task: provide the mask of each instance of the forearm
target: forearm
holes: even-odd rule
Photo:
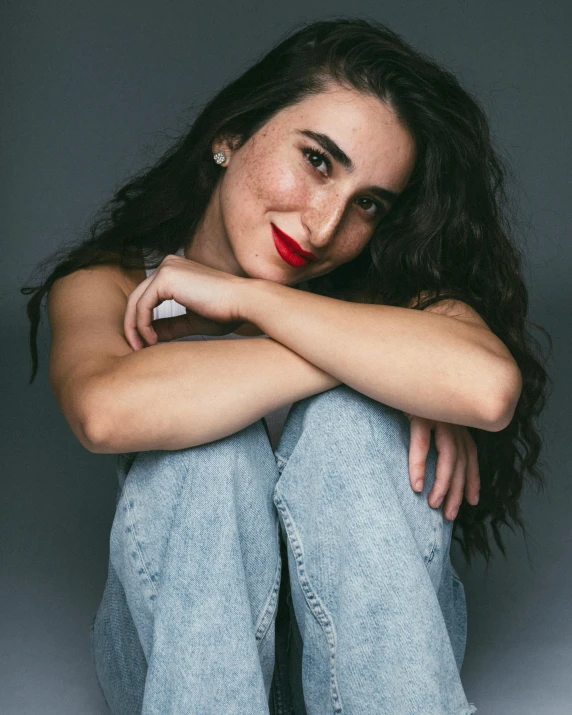
[[[250,284],[243,297],[242,313],[244,318],[253,322],[263,331],[313,364],[356,390],[381,402],[415,415],[446,422],[494,430],[502,417],[506,396],[513,390],[515,370],[507,349],[491,331],[443,315],[397,307],[347,302],[292,289],[283,285],[262,280]]]
[[[115,453],[159,449],[174,450],[206,443],[236,432],[281,406],[334,387],[340,382],[283,345],[269,338],[250,338],[241,340],[218,340],[163,343],[134,352],[117,359],[115,367],[99,378],[92,391],[90,418],[86,425],[86,436],[92,452]]]

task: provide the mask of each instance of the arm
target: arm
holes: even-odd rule
[[[163,343],[130,353],[118,359],[93,383],[86,432],[93,452],[113,453],[157,449],[176,450],[209,442],[234,433],[281,406],[334,387],[341,383],[271,338],[251,338],[247,340]]]
[[[331,388],[341,383],[271,338],[163,343],[135,352],[125,338],[123,324],[129,294],[135,281],[128,284],[118,269],[108,266],[97,266],[75,272],[55,282],[48,295],[48,314],[51,330],[49,369],[50,386],[71,429],[82,445],[92,452],[113,453],[157,449],[179,449],[215,440],[243,428],[279,406]]]
[[[464,303],[456,302],[465,309],[464,314],[452,316],[434,311],[417,311],[406,308],[348,302],[296,290],[274,282],[259,280],[249,283],[243,294],[242,315],[256,324],[266,333],[316,366],[358,391],[384,403],[412,414],[440,421],[495,431],[502,429],[509,423],[521,390],[520,373],[510,353],[479,316]]]

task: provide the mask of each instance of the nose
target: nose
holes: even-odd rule
[[[304,223],[309,233],[310,250],[316,249],[317,252],[322,251],[333,241],[344,214],[346,206],[346,202],[344,197],[340,195],[332,195],[331,193],[314,200],[308,208],[304,217]]]

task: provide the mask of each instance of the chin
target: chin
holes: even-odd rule
[[[296,269],[290,267],[284,261],[282,267],[270,258],[265,261],[261,260],[260,255],[252,257],[252,261],[240,261],[240,267],[247,278],[265,280],[287,285],[293,284],[304,279],[296,275]],[[283,260],[278,257],[278,260]]]

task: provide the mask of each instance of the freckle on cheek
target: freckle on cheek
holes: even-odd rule
[[[286,202],[289,204],[293,201],[300,201],[304,193],[301,186],[296,184],[294,177],[289,172],[271,171],[263,171],[253,173],[247,183],[249,192],[258,199],[262,199],[273,203],[277,202],[281,203]]]
[[[244,172],[238,187],[238,195],[244,194],[245,200],[252,199],[274,209],[289,210],[294,210],[302,207],[307,198],[307,188],[306,183],[295,166],[288,166],[287,161],[288,157],[284,157],[277,153],[259,146],[253,148],[253,153],[244,168]],[[264,143],[266,147],[269,140],[267,136]]]

